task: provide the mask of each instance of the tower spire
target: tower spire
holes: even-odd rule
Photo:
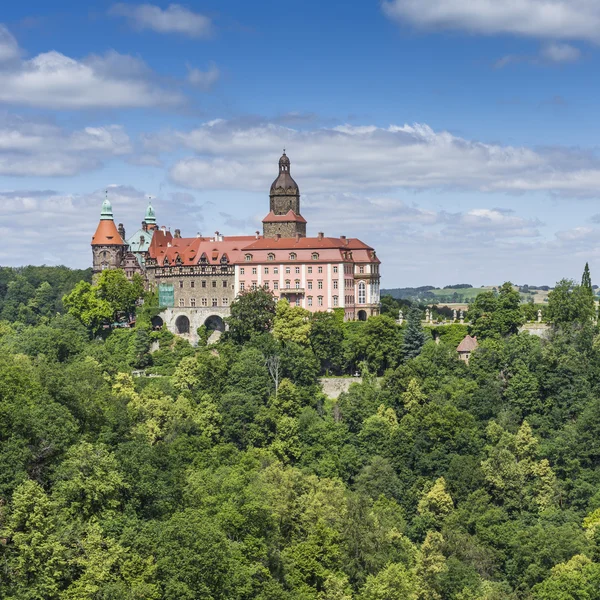
[[[155,225],[156,223],[156,215],[151,203],[152,198],[149,195],[148,200],[148,206],[146,210],[145,217],[144,221],[145,219],[146,224],[151,225]]]
[[[102,205],[100,220],[113,220],[113,213],[112,206],[108,198],[108,189],[105,192],[105,198]]]

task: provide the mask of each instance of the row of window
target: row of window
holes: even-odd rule
[[[201,298],[200,306],[204,307],[208,306],[208,299],[205,297]],[[215,307],[219,306],[218,299],[213,297],[211,300],[211,306]],[[195,308],[197,305],[196,298],[190,298],[190,307]],[[229,299],[225,297],[221,299],[221,306],[228,306]],[[179,305],[181,308],[185,307],[185,301],[182,297],[179,300]]]
[[[272,261],[274,261],[276,257],[274,253],[269,253],[267,256],[267,260]],[[296,260],[297,258],[297,254],[293,252],[289,254],[289,260]],[[249,262],[253,260],[253,255],[251,254],[246,254],[245,256],[245,260]],[[319,254],[315,252],[316,253],[312,253],[311,257],[314,261],[319,259]]]
[[[272,290],[279,290],[279,281],[272,281]],[[301,289],[301,284],[300,280],[294,280],[294,289]],[[314,282],[310,279],[307,283],[307,289],[312,290],[314,286]],[[292,289],[291,281],[286,279],[285,284],[285,289]],[[266,281],[262,285],[264,289],[269,290],[271,286],[270,282]],[[323,289],[323,280],[317,280],[317,289]],[[338,281],[334,279],[333,284],[333,289],[338,289]],[[240,289],[241,291],[245,290],[245,282],[240,282]],[[252,289],[254,290],[257,288],[258,284],[255,280],[252,283]]]
[[[252,267],[251,274],[255,275],[259,272],[257,267]],[[279,267],[273,267],[272,270],[273,274],[279,274]],[[291,267],[285,267],[285,274],[291,274]],[[296,274],[300,274],[300,268],[301,267],[297,266],[293,269]],[[324,267],[320,266],[316,269],[319,274],[323,274],[323,268]],[[309,266],[307,269],[308,274],[313,274],[313,267]],[[245,275],[245,268],[240,266],[240,275]],[[264,267],[264,274],[267,275],[269,274],[269,267]],[[338,267],[334,265],[333,269],[333,273],[338,273]]]
[[[186,286],[184,280],[180,280],[179,283],[179,288],[182,289]],[[205,288],[207,287],[207,283],[206,279],[201,281],[201,286],[199,287]],[[189,283],[189,287],[191,288],[195,288],[195,280],[190,280]],[[223,280],[222,283],[222,287],[227,289],[228,285],[228,284],[227,280]],[[212,288],[216,288],[217,286],[217,280],[212,280]]]

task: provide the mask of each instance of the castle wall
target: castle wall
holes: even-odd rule
[[[306,236],[306,223],[294,222],[265,222],[263,225],[263,233],[265,237],[274,238],[279,235],[283,238],[295,238],[297,233],[304,237]]]
[[[270,196],[270,209],[277,215],[281,215],[285,214],[291,209],[295,214],[300,214],[300,203],[298,195],[273,195]]]
[[[234,267],[229,265],[222,267],[201,267],[197,266],[181,267],[176,266],[168,267],[155,267],[147,269],[149,285],[151,289],[155,289],[162,283],[174,285],[174,307],[181,308],[215,308],[230,307],[235,295]]]

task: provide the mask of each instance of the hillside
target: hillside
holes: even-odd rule
[[[62,301],[69,314],[38,316],[36,322],[1,322],[0,330],[0,599],[89,600],[99,599],[338,600],[535,600],[598,599],[600,576],[600,351],[591,286],[559,284],[549,297],[545,314],[555,325],[549,340],[516,333],[526,317],[518,293],[508,283],[470,303],[472,324],[421,328],[422,311],[408,309],[402,327],[385,315],[346,324],[338,313],[309,314],[260,290],[243,294],[233,304],[227,332],[213,345],[190,346],[186,340],[152,328],[153,297],[146,293],[143,308],[135,300],[136,286],[119,271],[104,271],[97,283],[79,282]],[[347,377],[359,371],[363,377],[334,399],[323,394],[318,381],[323,374]],[[134,328],[105,328],[115,313],[137,310]],[[469,330],[478,343],[468,363],[458,357],[456,347]],[[133,370],[154,376],[132,377]]]

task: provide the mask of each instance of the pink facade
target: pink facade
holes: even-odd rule
[[[262,238],[245,247],[235,268],[235,285],[237,293],[262,287],[272,292],[276,298],[287,298],[292,305],[300,306],[312,312],[325,311],[339,308],[344,310],[346,320],[363,319],[379,313],[379,262],[373,249],[356,239],[330,238],[320,235],[315,238]]]

